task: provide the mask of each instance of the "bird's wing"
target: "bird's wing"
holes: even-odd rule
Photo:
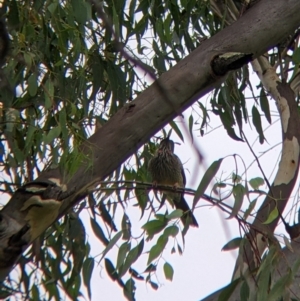
[[[182,178],[183,182],[183,187],[187,186],[186,185],[186,178],[183,166],[181,161],[178,156],[174,154],[175,157],[178,161],[180,165]]]

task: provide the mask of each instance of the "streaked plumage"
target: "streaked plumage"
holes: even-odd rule
[[[180,188],[185,188],[186,180],[184,171],[183,166],[180,160],[174,153],[174,142],[168,138],[161,140],[159,148],[157,152],[153,158],[149,162],[149,171],[152,177],[152,181],[157,185],[168,185]],[[185,199],[183,193],[179,193],[167,191],[164,191],[168,198],[172,200],[174,204],[177,209],[181,209],[184,213],[181,219],[185,226],[188,221],[191,226],[199,226],[187,203]]]

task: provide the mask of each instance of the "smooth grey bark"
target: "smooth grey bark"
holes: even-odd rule
[[[28,227],[28,216],[33,206],[28,206],[31,201],[48,201],[56,204],[60,201],[58,213],[53,217],[43,220],[38,220],[38,214],[34,215],[35,220],[33,224],[39,224],[39,231],[44,230],[56,219],[64,214],[87,195],[87,190],[110,174],[154,134],[195,101],[219,85],[225,80],[225,76],[221,77],[216,75],[211,68],[211,64],[215,57],[225,53],[234,52],[252,54],[252,58],[256,58],[278,43],[297,28],[300,24],[299,18],[300,4],[299,0],[276,1],[272,0],[262,0],[249,10],[237,21],[200,45],[196,50],[163,75],[153,84],[133,101],[118,112],[99,130],[83,144],[82,149],[84,156],[80,166],[73,176],[62,175],[59,169],[50,169],[42,173],[37,180],[38,184],[33,184],[17,191],[0,213],[0,278],[2,282],[14,265],[19,255],[32,241],[35,237]],[[33,194],[32,190],[36,185],[40,190],[39,195]],[[57,192],[58,188],[62,190]]]

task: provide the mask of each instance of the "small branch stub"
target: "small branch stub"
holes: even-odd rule
[[[229,52],[217,56],[212,60],[211,65],[212,68],[214,73],[218,76],[222,76],[226,74],[229,71],[235,70],[240,68],[244,65],[250,62],[253,58],[253,54],[249,53]]]

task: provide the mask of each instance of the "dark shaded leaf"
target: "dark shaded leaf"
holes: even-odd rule
[[[101,215],[101,217],[106,224],[114,231],[117,231],[117,229],[111,216],[107,210],[105,205],[103,201],[100,201],[99,208]]]
[[[183,142],[184,142],[184,138],[180,130],[177,125],[174,121],[172,121],[169,123],[172,128],[176,133],[181,140]]]
[[[252,121],[255,127],[257,132],[259,135],[259,140],[260,144],[263,144],[265,138],[264,137],[261,121],[261,117],[259,112],[256,107],[257,106],[253,106],[252,109]]]
[[[150,250],[148,259],[147,263],[148,265],[155,259],[161,255],[168,241],[168,237],[167,237],[163,235],[161,236],[160,236],[157,242]]]
[[[113,281],[115,281],[119,279],[119,275],[118,275],[117,271],[111,261],[107,258],[104,259],[105,263],[105,267],[108,274]]]
[[[244,186],[240,184],[238,184],[233,187],[232,192],[235,200],[234,205],[232,209],[232,211],[229,217],[228,217],[229,219],[235,217],[239,212],[242,206],[245,193],[246,193],[246,190]]]
[[[235,290],[240,281],[240,279],[233,280],[230,284],[223,288],[219,296],[218,301],[225,301],[229,300],[230,297]]]
[[[164,229],[167,224],[167,223],[164,217],[163,220],[153,220],[148,222],[141,227],[147,232],[147,233],[149,237],[154,237],[152,236],[160,232]]]
[[[119,232],[115,234],[115,236],[111,239],[106,247],[102,253],[102,255],[100,261],[104,258],[104,256],[108,253],[121,237],[122,235],[122,231],[119,231]]]
[[[240,247],[240,242],[241,244],[242,238],[240,237],[236,238],[235,238],[230,241],[223,246],[222,251],[234,250],[235,249]]]
[[[129,268],[129,272],[132,276],[134,278],[138,280],[144,280],[144,277],[140,275],[137,271],[131,268]]]
[[[136,288],[134,280],[131,277],[126,283],[124,289],[123,288],[124,295],[127,299],[127,300],[131,301],[135,301],[135,294]]]
[[[264,89],[261,89],[260,96],[260,104],[261,108],[264,113],[266,118],[270,125],[272,123],[271,118],[269,103],[268,99],[264,91]]]
[[[97,238],[106,246],[107,246],[109,242],[101,228],[95,220],[91,218],[90,221],[92,229]]]
[[[143,250],[144,244],[144,240],[142,239],[138,245],[129,251],[125,261],[123,265],[120,266],[119,271],[120,277],[122,277],[132,265],[138,258],[141,254]]]
[[[83,281],[87,289],[89,298],[91,301],[91,278],[94,266],[94,259],[91,257],[88,258],[87,257],[83,264],[83,268],[82,272],[83,276]]]
[[[116,268],[118,269],[124,264],[126,256],[130,249],[131,245],[131,244],[127,242],[123,243],[120,247],[118,252],[117,263]]]
[[[194,123],[193,116],[192,113],[189,118],[189,130],[192,141],[193,144],[193,127]]]
[[[223,160],[224,159],[220,159],[218,160],[213,162],[207,170],[204,175],[196,191],[193,201],[193,210],[205,191],[209,185],[211,181],[218,171]]]
[[[246,220],[251,213],[255,207],[257,200],[257,198],[255,199],[252,201],[251,201],[249,206],[245,212],[244,217],[242,217]]]
[[[121,224],[122,228],[123,238],[122,236],[123,240],[129,240],[131,236],[131,223],[127,215],[124,213]]]

